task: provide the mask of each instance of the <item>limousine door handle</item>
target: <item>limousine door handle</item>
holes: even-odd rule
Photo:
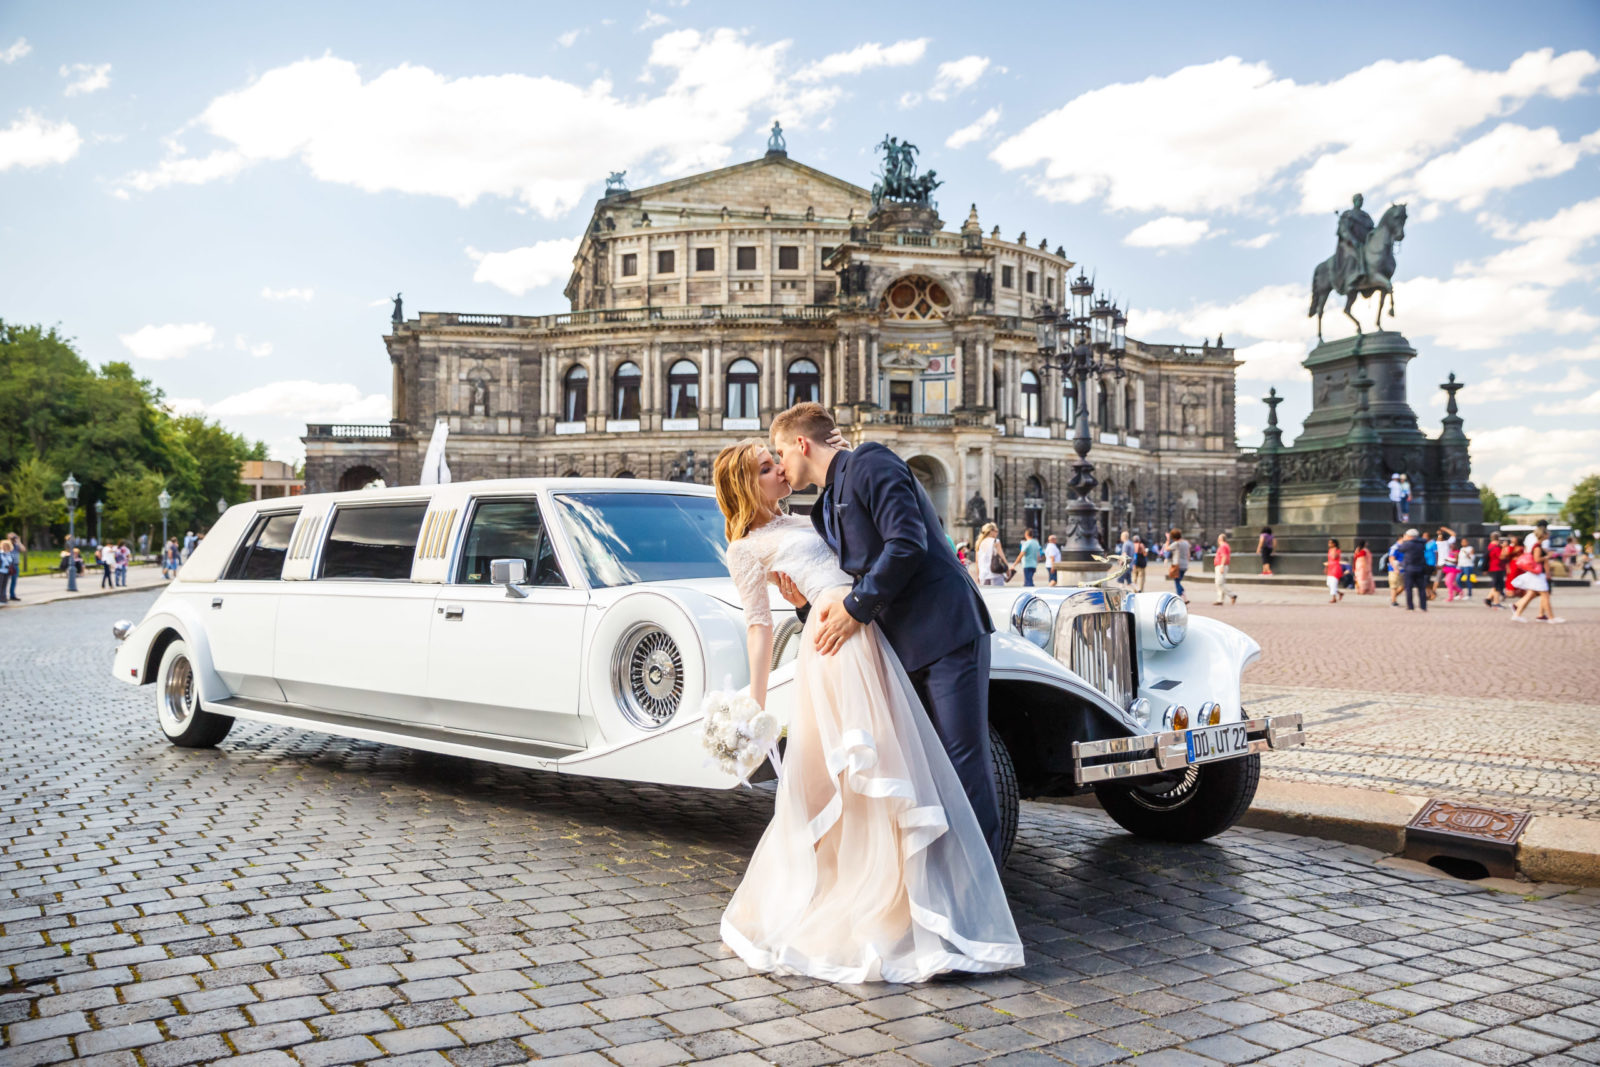
[[[214,597],[211,602],[211,606],[213,610],[221,609],[223,605],[223,599],[220,597]]]
[[[459,621],[463,619],[464,615],[464,608],[460,605],[448,605],[443,608],[444,617],[448,621]]]

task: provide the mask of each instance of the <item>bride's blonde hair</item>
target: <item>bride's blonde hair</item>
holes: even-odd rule
[[[713,464],[712,479],[720,509],[725,517],[725,534],[730,543],[746,536],[753,527],[772,517],[773,509],[763,498],[759,488],[759,452],[768,450],[767,441],[753,437],[726,447],[719,452]]]

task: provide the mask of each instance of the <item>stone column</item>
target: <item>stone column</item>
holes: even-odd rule
[[[875,330],[870,337],[870,357],[867,376],[868,390],[867,400],[874,404],[881,404],[882,399],[879,395],[879,338]]]
[[[713,340],[711,351],[712,370],[710,378],[710,395],[704,398],[704,404],[712,415],[712,428],[719,428],[725,399],[724,376],[724,362],[721,339]]]
[[[952,357],[953,391],[947,401],[948,410],[954,411],[962,407],[964,402],[964,385],[963,380],[965,365],[964,352],[966,339],[958,336],[954,340]],[[962,497],[963,504],[966,497]]]
[[[698,387],[698,417],[700,428],[705,429],[709,427],[712,408],[712,348],[708,345],[703,344],[699,364]]]
[[[605,417],[604,404],[605,391],[603,387],[604,373],[606,362],[601,346],[597,345],[591,349],[590,366],[588,425],[590,430],[603,430]]]
[[[772,391],[773,400],[772,407],[774,412],[781,410],[786,406],[786,397],[784,375],[786,363],[783,351],[783,341],[775,341],[772,347],[773,354],[772,359],[774,369]]]
[[[864,403],[869,402],[868,387],[868,343],[865,334],[859,334],[857,338],[858,382],[858,389],[857,402]]]

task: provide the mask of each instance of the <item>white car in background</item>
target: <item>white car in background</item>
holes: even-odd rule
[[[205,747],[220,743],[238,718],[550,771],[685,786],[729,788],[738,782],[709,762],[701,744],[701,699],[707,690],[748,684],[745,637],[739,599],[724,566],[723,520],[710,488],[672,482],[567,478],[485,481],[301,496],[253,502],[229,508],[139,624],[117,623],[116,677],[151,687],[160,728],[176,746]],[[1189,617],[1181,600],[1167,593],[1125,593],[1106,588],[982,589],[999,629],[992,637],[991,735],[1008,845],[1015,832],[1019,798],[1093,790],[1114,819],[1136,835],[1193,842],[1236,823],[1254,797],[1261,751],[1304,742],[1298,714],[1249,719],[1240,703],[1240,673],[1260,652],[1254,640],[1219,621]],[[781,718],[790,714],[800,623],[774,590],[775,665],[768,704]]]

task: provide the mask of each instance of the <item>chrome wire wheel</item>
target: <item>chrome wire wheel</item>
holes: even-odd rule
[[[172,658],[162,682],[162,709],[174,730],[169,732],[181,732],[188,724],[196,709],[196,698],[194,672],[190,661],[185,655]]]
[[[619,704],[631,723],[645,729],[654,729],[670,721],[680,706],[684,691],[684,667],[681,652],[672,637],[659,627],[649,624],[634,627],[619,642],[614,662],[614,685]]]
[[[1147,784],[1134,784],[1128,793],[1129,799],[1140,806],[1153,811],[1170,811],[1184,806],[1193,799],[1200,779],[1200,769],[1190,764],[1176,781],[1160,781]]]

